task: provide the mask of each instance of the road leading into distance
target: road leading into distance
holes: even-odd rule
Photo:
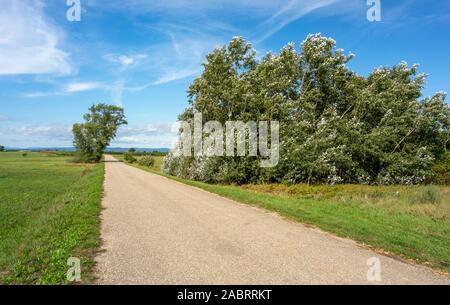
[[[368,260],[375,257],[381,261],[381,284],[450,284],[450,277],[437,274],[428,268],[409,264],[368,250],[350,240],[338,238],[326,233],[283,218],[271,212],[232,201],[196,188],[179,183],[158,175],[149,173],[116,161],[112,156],[106,156],[105,196],[103,201],[102,226],[103,252],[97,256],[97,268],[98,284],[373,284],[368,279]]]

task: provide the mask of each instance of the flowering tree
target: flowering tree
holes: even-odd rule
[[[214,50],[207,58],[202,75],[189,86],[189,107],[179,116],[180,120],[192,122],[195,111],[202,112],[204,121],[217,121],[223,124],[228,120],[241,121],[280,121],[280,162],[276,168],[263,169],[259,167],[258,157],[232,157],[190,158],[169,156],[164,166],[166,172],[188,178],[212,182],[244,183],[255,182],[322,183],[368,183],[389,184],[393,183],[410,184],[420,183],[432,175],[432,165],[445,157],[449,147],[450,109],[443,92],[429,98],[421,98],[426,76],[418,73],[418,66],[410,67],[403,62],[393,67],[376,68],[368,77],[362,77],[346,66],[353,56],[336,47],[336,41],[317,34],[308,36],[303,42],[299,51],[290,43],[277,54],[269,53],[258,61],[251,45],[241,38],[233,38],[229,45]]]

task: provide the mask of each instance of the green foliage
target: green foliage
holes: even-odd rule
[[[128,152],[124,154],[124,158],[125,162],[133,164],[132,163],[138,162],[137,161],[137,160],[132,153]]]
[[[155,164],[155,159],[154,157],[150,155],[147,155],[142,157],[138,160],[138,164],[141,166],[149,167],[153,167]]]
[[[74,145],[83,157],[84,160],[88,162],[99,162],[101,159],[105,150],[110,144],[111,140],[115,138],[118,129],[121,125],[125,125],[128,123],[125,119],[124,111],[121,107],[103,104],[99,104],[97,105],[93,105],[89,110],[90,112],[84,115],[85,124],[73,124]]]
[[[182,158],[169,155],[166,159],[164,169],[166,173],[201,181],[231,183],[270,182],[321,184],[353,183],[372,184],[419,184],[431,177],[433,164],[445,154],[448,148],[450,136],[450,108],[443,93],[439,93],[430,98],[421,98],[426,76],[418,73],[418,66],[409,67],[403,62],[393,67],[376,68],[368,77],[363,77],[350,70],[347,66],[352,57],[336,47],[336,41],[317,34],[308,36],[298,52],[292,43],[285,47],[277,54],[268,54],[258,61],[252,46],[241,38],[234,38],[229,45],[214,50],[207,58],[202,75],[193,81],[188,92],[190,106],[179,116],[180,120],[191,122],[196,111],[202,112],[204,121],[217,121],[225,125],[225,121],[280,121],[280,162],[276,168],[264,169],[259,168],[259,158]]]
[[[450,185],[450,153],[448,153],[443,156],[443,158],[432,167],[433,174],[429,181],[431,183],[443,185]]]
[[[128,152],[133,154],[136,153],[136,149],[134,148],[130,148],[128,151]]]
[[[4,152],[5,151],[5,147],[2,145],[0,145],[0,152]]]
[[[24,152],[22,153],[22,157],[27,157],[28,155],[28,153]]]

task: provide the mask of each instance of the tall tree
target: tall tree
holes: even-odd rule
[[[172,156],[167,157],[166,168],[168,172],[189,178],[213,182],[246,183],[250,182],[327,183],[372,183],[387,184],[394,183],[411,184],[423,182],[433,174],[431,170],[434,163],[446,157],[450,142],[450,108],[443,93],[424,99],[422,93],[426,76],[418,73],[418,66],[409,66],[403,62],[395,66],[375,69],[368,77],[361,76],[349,69],[347,64],[354,56],[336,48],[336,43],[333,39],[314,34],[307,37],[297,51],[293,43],[288,45],[277,54],[270,53],[258,60],[251,45],[241,38],[234,38],[229,45],[216,49],[207,56],[202,75],[193,82],[189,89],[189,107],[179,118],[191,122],[195,110],[202,112],[204,121],[260,121],[275,120],[280,122],[280,162],[276,168],[262,169],[258,166],[258,157],[177,158]]]
[[[125,117],[123,108],[117,106],[104,104],[100,103],[89,108],[89,113],[85,114],[84,117],[85,122],[81,124],[73,124],[74,145],[80,153],[84,161],[89,162],[98,162],[100,161],[105,150],[116,136],[119,127],[128,124]]]

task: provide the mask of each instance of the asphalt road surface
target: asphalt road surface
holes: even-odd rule
[[[104,206],[101,231],[104,251],[97,257],[98,284],[450,284],[450,276],[440,275],[425,267],[414,265],[381,255],[360,246],[351,240],[338,238],[332,235],[283,218],[265,210],[241,204],[181,183],[131,167],[107,155]]]

